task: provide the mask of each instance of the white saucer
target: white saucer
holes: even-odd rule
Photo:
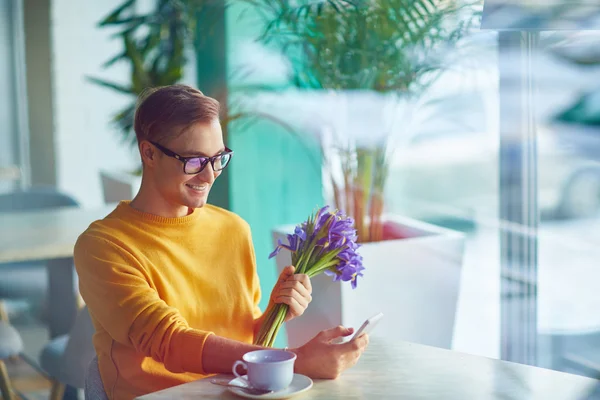
[[[271,393],[260,395],[252,395],[240,389],[228,387],[229,391],[239,396],[252,399],[286,399],[307,391],[312,387],[313,381],[307,376],[300,374],[295,374],[289,387],[283,390]],[[228,383],[243,386],[247,383],[239,378],[235,378]],[[246,379],[246,376],[242,377]]]

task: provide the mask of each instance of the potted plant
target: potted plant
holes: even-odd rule
[[[286,328],[290,346],[296,346],[310,338],[316,331],[338,324],[357,326],[370,315],[381,310],[387,317],[375,334],[449,348],[451,344],[459,289],[464,241],[462,234],[408,218],[385,214],[384,194],[390,158],[394,150],[393,140],[410,133],[402,130],[424,90],[434,81],[448,63],[441,55],[467,33],[475,14],[469,5],[447,0],[333,0],[289,3],[277,0],[250,0],[257,7],[261,7],[267,26],[261,40],[278,45],[293,61],[293,80],[298,89],[297,97],[308,96],[313,103],[320,97],[312,111],[325,109],[317,119],[314,113],[300,114],[299,118],[320,124],[317,134],[322,145],[324,180],[329,182],[328,200],[355,219],[365,265],[370,271],[355,293],[323,276],[314,277],[313,302],[301,319],[290,321]],[[279,270],[290,262],[289,254],[282,252],[276,257]],[[277,227],[274,232],[275,243],[293,228]],[[377,140],[362,140],[348,131],[356,128],[363,129],[362,138],[376,136]],[[364,121],[370,117],[377,123],[373,125]],[[398,128],[398,115],[405,117]]]

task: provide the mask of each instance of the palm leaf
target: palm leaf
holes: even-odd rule
[[[136,16],[119,19],[115,19],[107,22],[102,22],[99,26],[115,26],[122,25],[139,26],[147,22],[149,16],[143,15],[145,16]]]
[[[112,12],[99,23],[99,26],[105,26],[113,24],[116,21],[118,21],[122,13],[134,5],[136,0],[127,0],[120,6]]]
[[[111,66],[115,63],[121,60],[126,59],[127,59],[127,55],[125,51],[123,52],[118,54],[104,63],[102,66],[103,68],[107,68]]]
[[[138,48],[136,43],[133,38],[127,35],[123,35],[123,40],[126,54],[131,63],[132,72],[131,73],[133,90],[137,93],[141,93],[146,87],[150,86],[150,79],[144,64],[143,54]]]
[[[123,85],[97,78],[91,77],[86,77],[86,79],[93,83],[104,87],[109,88],[123,94],[134,95],[138,94],[130,87],[127,87]]]

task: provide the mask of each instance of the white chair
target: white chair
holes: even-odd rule
[[[43,349],[41,353],[40,360],[41,367],[49,376],[52,382],[51,400],[58,400],[62,398],[67,385],[79,389],[84,389],[86,378],[86,371],[90,362],[95,356],[95,350],[93,346],[92,339],[95,330],[90,317],[86,305],[78,313],[76,319],[72,328],[68,335],[62,335],[50,341]]]

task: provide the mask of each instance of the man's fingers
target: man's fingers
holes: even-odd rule
[[[289,310],[293,316],[298,316],[302,314],[306,308],[307,304],[303,298],[298,298],[290,296],[279,296],[276,300],[277,303],[281,303],[289,305]]]
[[[282,271],[279,277],[279,281],[283,283],[289,279],[289,277],[293,276],[295,271],[295,267],[290,265],[291,266],[286,266]]]
[[[308,307],[308,304],[312,299],[310,295],[301,293],[298,291],[294,289],[284,289],[284,290],[279,291],[278,298],[292,298],[296,299],[299,303],[305,307],[305,308]]]
[[[369,340],[368,334],[361,334],[361,336],[346,343],[343,343],[342,346],[344,346],[346,351],[352,352],[356,352],[357,354],[361,354],[366,348],[368,346]]]
[[[286,279],[288,280],[286,281],[296,281],[300,283],[307,289],[309,293],[312,293],[312,287],[309,276],[305,274],[294,274]]]
[[[319,332],[323,339],[328,340],[329,340],[342,336],[347,336],[353,333],[355,329],[351,328],[347,328],[343,326],[339,326]]]
[[[291,295],[294,290],[304,297],[308,298],[312,300],[311,294],[305,286],[300,283],[296,281],[287,281],[281,285],[280,289],[278,294],[284,294]]]

